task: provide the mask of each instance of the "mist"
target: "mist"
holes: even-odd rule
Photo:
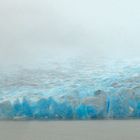
[[[111,57],[112,59],[119,58],[123,59],[139,57],[140,45],[139,37],[140,35],[140,11],[139,6],[140,2],[137,0],[117,0],[119,1],[111,0],[66,0],[35,0],[37,1],[29,0],[2,0],[0,3],[0,59],[1,68],[5,65],[27,65],[36,64],[40,63],[49,59],[60,61],[67,59],[79,58],[79,59],[103,57]]]

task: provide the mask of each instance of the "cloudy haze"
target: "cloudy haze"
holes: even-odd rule
[[[120,57],[124,58],[129,57],[139,57],[140,45],[139,37],[140,35],[140,7],[139,9],[140,2],[137,0],[81,0],[24,0],[1,0],[0,3],[0,63],[3,64],[26,64],[29,62],[37,62],[45,60],[41,58],[60,58],[64,59],[68,57],[78,57],[82,56],[103,57],[109,56],[114,57]]]

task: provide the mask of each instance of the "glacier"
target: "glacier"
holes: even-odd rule
[[[76,61],[69,63],[65,62],[61,64],[53,63],[48,62],[43,68],[33,69],[32,68],[26,69],[18,69],[11,72],[5,71],[0,71],[0,119],[9,119],[13,120],[22,119],[29,120],[27,119],[48,120],[72,120],[107,119],[119,119],[140,118],[140,65],[139,60],[132,61],[128,60],[124,61],[115,61],[111,60],[101,64],[97,63]]]

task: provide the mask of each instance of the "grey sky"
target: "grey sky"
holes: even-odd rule
[[[139,56],[140,48],[140,10],[139,6],[140,4],[139,0],[71,0],[1,0],[0,3],[0,62],[11,63],[26,63],[30,61],[35,61],[43,57],[62,57],[62,58],[81,55],[86,56],[90,55],[94,57],[103,56],[124,57],[130,57]]]

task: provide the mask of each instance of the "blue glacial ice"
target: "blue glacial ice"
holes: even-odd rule
[[[84,62],[75,62],[67,64],[59,64],[54,63],[54,66],[48,66],[47,68],[33,69],[19,69],[13,72],[0,72],[0,119],[32,119],[45,120],[63,120],[80,119],[84,120],[89,119],[119,119],[136,118],[140,118],[140,65],[139,61],[110,61],[110,63],[105,63],[101,65]]]

